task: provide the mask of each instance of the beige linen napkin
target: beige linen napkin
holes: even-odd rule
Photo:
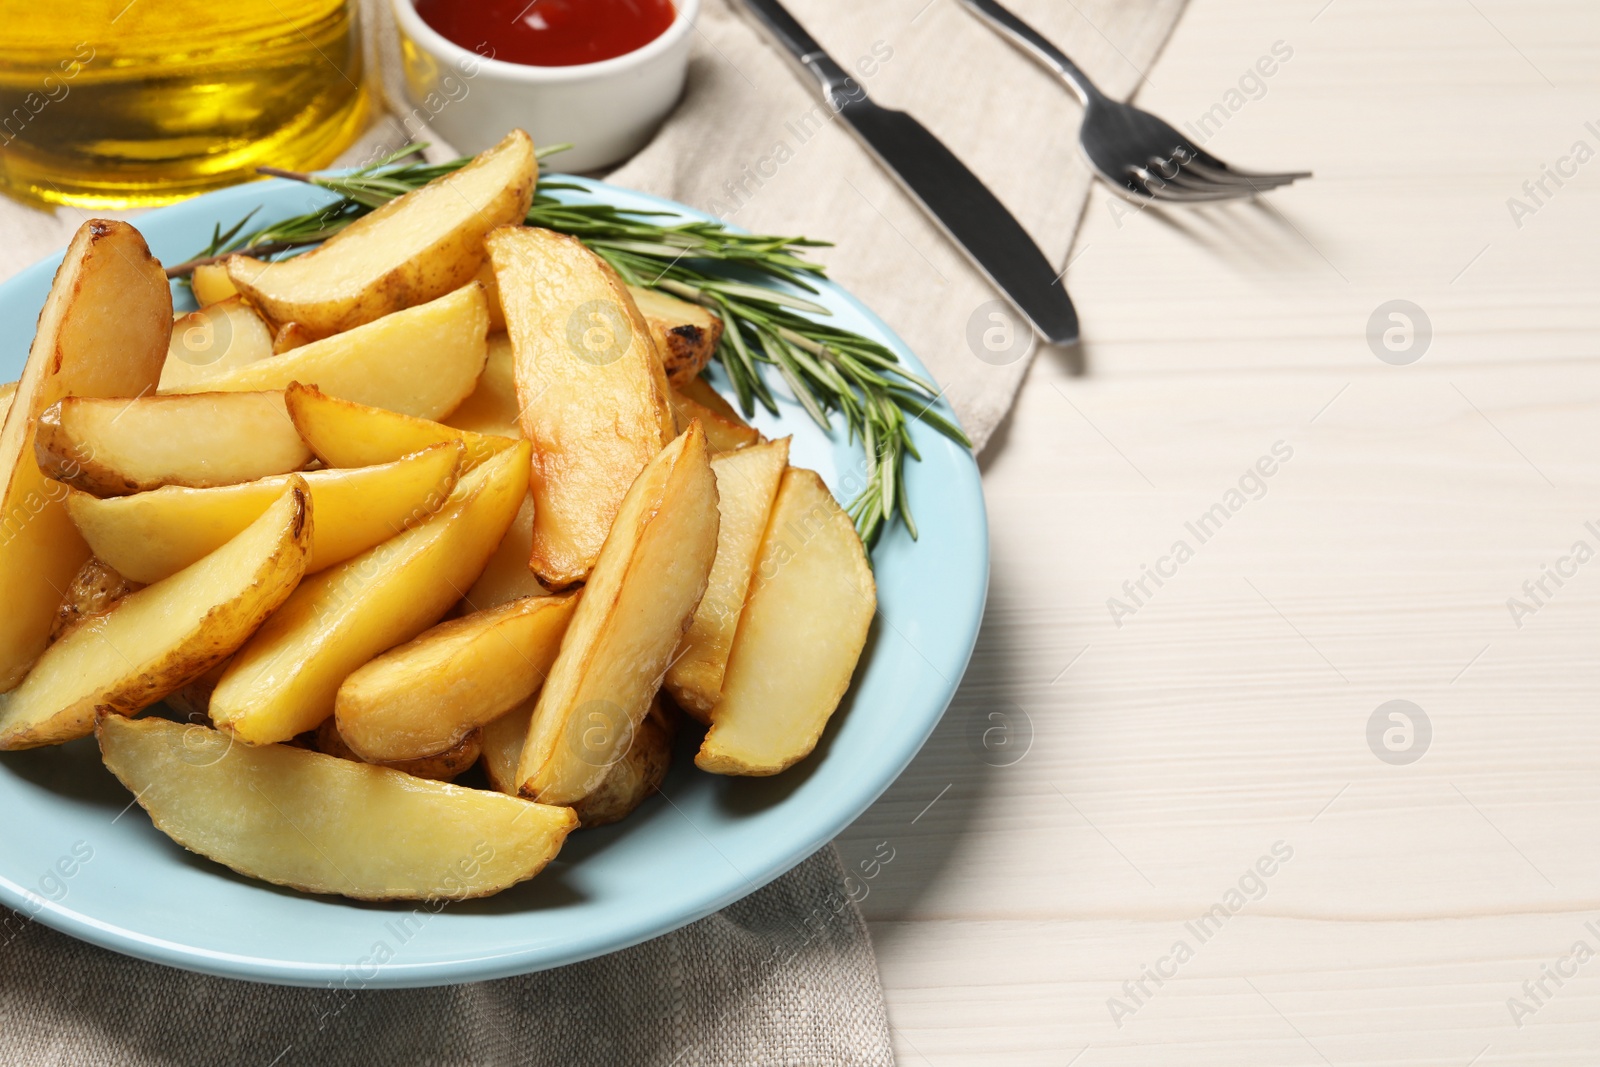
[[[691,84],[683,104],[653,143],[607,179],[712,211],[745,228],[761,232],[801,234],[837,243],[820,254],[832,277],[863,300],[902,337],[938,380],[978,450],[1009,409],[1029,362],[1025,326],[1015,347],[983,337],[994,325],[994,290],[859,146],[779,53],[723,0],[706,0]],[[785,0],[790,10],[880,104],[910,112],[951,148],[1011,210],[1053,263],[1064,267],[1092,176],[1076,150],[1080,106],[1059,81],[1024,57],[951,0]],[[1172,30],[1184,0],[1007,0],[1016,12],[1061,46],[1113,97],[1130,96]]]
[[[0,1040],[0,1064],[363,1063],[614,1065],[876,1065],[893,1063],[882,995],[865,923],[846,895],[838,856],[830,846],[738,904],[674,933],[603,958],[521,978],[430,990],[342,992],[268,987],[204,977],[118,957],[0,911]],[[1026,344],[997,352],[981,340],[997,295],[852,140],[773,49],[722,0],[704,0],[685,99],[656,139],[608,180],[686,202],[751,230],[808,235],[837,243],[820,254],[834,277],[879,313],[929,366],[980,449],[1008,409],[1031,356]],[[908,109],[947,143],[1010,207],[1053,262],[1064,264],[1091,177],[1074,151],[1078,109],[1065,90],[948,0],[792,0],[792,10],[883,105]],[[1018,11],[1064,47],[1113,95],[1130,95],[1176,23],[1184,0],[1014,0]],[[50,215],[0,199],[0,280],[63,245],[86,214],[68,209]],[[388,97],[397,98],[392,32],[381,0],[364,0]],[[359,162],[411,135],[390,116],[344,157]]]
[[[842,891],[843,873],[831,846],[766,887],[710,918],[630,949],[559,969],[511,979],[432,989],[369,991],[275,987],[207,977],[117,956],[33,924],[6,940],[19,917],[0,909],[13,922],[0,924],[0,1061],[7,1064],[124,1067],[244,1064],[255,1067],[404,1065],[536,1065],[542,1067],[748,1067],[759,1064],[888,1066],[893,1063],[882,996],[865,924]]]

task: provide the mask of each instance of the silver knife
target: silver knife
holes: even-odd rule
[[[1054,344],[1071,344],[1079,338],[1077,315],[1060,276],[1015,218],[989,190],[946,146],[909,114],[880,107],[868,97],[864,89],[839,66],[777,0],[743,0],[746,8],[772,37],[819,83],[824,97],[862,143],[1031,324],[1041,337]]]

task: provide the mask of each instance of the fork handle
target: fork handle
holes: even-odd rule
[[[1062,78],[1085,106],[1103,95],[1088,77],[1068,56],[1033,28],[995,0],[960,0],[969,10],[1026,53]]]

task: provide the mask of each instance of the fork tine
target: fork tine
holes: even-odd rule
[[[1198,153],[1183,166],[1218,183],[1249,185],[1262,185],[1266,187],[1274,187],[1312,176],[1312,172],[1253,172],[1237,170],[1205,154]]]
[[[1249,193],[1232,193],[1228,192],[1212,193],[1176,189],[1170,186],[1163,187],[1143,182],[1136,178],[1135,183],[1139,191],[1147,200],[1157,203],[1190,204],[1244,200],[1251,198]]]
[[[1154,200],[1178,203],[1192,203],[1244,199],[1254,196],[1255,190],[1246,186],[1230,185],[1218,186],[1211,190],[1204,190],[1178,187],[1172,182],[1141,166],[1128,168],[1129,177],[1143,194]]]
[[[1212,180],[1206,173],[1194,167],[1192,162],[1169,172],[1168,161],[1153,156],[1146,165],[1154,176],[1179,188],[1205,192],[1230,192],[1236,195],[1251,195],[1292,183],[1295,179],[1291,177],[1280,177],[1248,183]]]
[[[1176,188],[1211,193],[1223,193],[1242,198],[1260,195],[1294,183],[1292,179],[1269,184],[1248,185],[1202,181],[1186,172],[1168,180]]]

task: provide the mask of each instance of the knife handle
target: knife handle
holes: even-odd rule
[[[848,74],[777,0],[744,0],[744,6],[769,34],[791,54],[793,58],[815,78],[830,101],[837,103],[863,94],[861,88]]]

